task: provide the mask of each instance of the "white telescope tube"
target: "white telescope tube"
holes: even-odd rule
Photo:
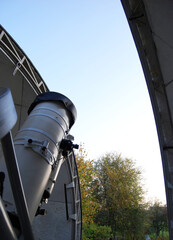
[[[59,151],[59,146],[62,140],[68,132],[70,128],[74,122],[76,117],[76,110],[73,104],[69,99],[62,95],[58,93],[51,92],[47,92],[37,97],[35,101],[31,106],[29,110],[29,115],[21,128],[17,133],[14,139],[15,149],[20,172],[31,221],[32,221],[36,213],[46,187],[55,162],[57,166],[57,158]]]

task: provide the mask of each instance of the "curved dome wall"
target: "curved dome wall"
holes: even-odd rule
[[[170,235],[170,239],[173,239],[173,160],[173,96],[173,43],[173,2],[168,0],[163,1],[159,0],[155,1],[147,0],[121,0],[135,42],[141,62],[149,92],[155,118],[161,151],[166,193],[167,201]]]
[[[27,111],[30,105],[38,94],[48,91],[48,88],[43,80],[31,62],[17,44],[3,28],[0,24],[0,86],[7,87],[11,90],[16,109],[18,116],[18,120],[14,132],[20,127],[24,120],[27,115]]]

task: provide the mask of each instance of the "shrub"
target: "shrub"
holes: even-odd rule
[[[93,223],[89,224],[83,224],[82,239],[83,240],[102,240],[107,239],[111,237],[111,228],[107,226],[98,226],[97,224]]]

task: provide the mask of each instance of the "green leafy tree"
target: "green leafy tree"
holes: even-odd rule
[[[144,208],[142,202],[144,197],[144,193],[141,182],[142,176],[141,171],[135,166],[135,162],[132,160],[121,156],[114,153],[109,153],[102,157],[97,161],[95,163],[95,167],[98,174],[97,182],[95,190],[95,195],[97,199],[100,203],[100,210],[96,216],[95,219],[96,222],[102,225],[108,224],[111,228],[114,236],[118,233],[121,233],[122,236],[136,237],[140,235],[144,232],[144,221],[141,219],[144,219]]]
[[[168,231],[168,224],[167,213],[167,209],[166,205],[164,205],[160,202],[159,201],[155,201],[148,209],[148,216],[149,226],[148,231],[151,235],[153,233],[155,235],[155,239],[159,238],[160,235],[163,235],[164,232]]]

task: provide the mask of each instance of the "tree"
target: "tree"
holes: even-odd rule
[[[94,191],[94,187],[95,187],[93,183],[95,178],[96,178],[96,174],[94,170],[96,170],[94,168],[93,161],[87,159],[87,155],[86,152],[83,147],[80,147],[79,151],[76,155],[76,159],[78,170],[80,184],[82,203],[82,215],[83,223],[88,223],[86,224],[93,222],[93,218],[95,214],[96,209],[98,205],[96,201],[95,202],[95,197],[93,193]]]
[[[148,228],[149,233],[154,233],[156,237],[156,240],[159,236],[159,235],[165,231],[168,231],[168,222],[167,213],[167,209],[166,205],[164,205],[160,202],[159,201],[155,201],[148,209],[148,216],[150,225],[149,226],[149,230]]]
[[[129,235],[132,237],[136,237],[136,235],[139,235],[139,232],[143,232],[143,228],[144,224],[142,220],[144,216],[144,214],[142,202],[144,197],[144,193],[141,182],[141,171],[135,166],[135,162],[132,160],[127,158],[123,158],[120,154],[118,155],[114,153],[110,153],[102,156],[99,160],[95,162],[95,168],[98,174],[98,183],[95,189],[95,195],[97,199],[100,203],[100,209],[99,213],[95,217],[97,223],[104,225],[108,224],[112,229],[114,236],[118,233],[121,233],[121,235]],[[138,226],[138,229],[135,227]],[[140,224],[137,223],[140,222]]]

